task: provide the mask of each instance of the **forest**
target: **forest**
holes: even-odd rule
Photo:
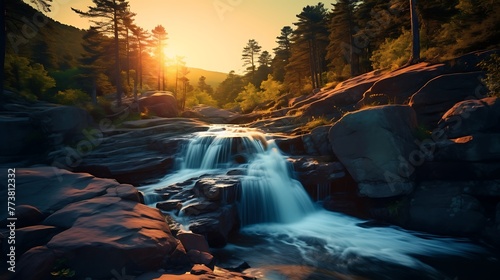
[[[493,0],[435,0],[419,1],[397,0],[339,0],[331,4],[320,3],[306,6],[296,16],[296,22],[275,32],[277,47],[271,50],[264,50],[255,39],[250,38],[242,48],[241,61],[247,71],[241,75],[231,70],[220,82],[203,75],[193,78],[182,56],[169,63],[176,65],[167,69],[164,48],[168,41],[168,29],[161,25],[147,31],[134,23],[135,15],[126,0],[93,0],[93,5],[86,10],[72,9],[75,13],[92,21],[92,26],[87,30],[81,30],[53,21],[20,0],[6,2],[4,23],[6,27],[3,76],[4,88],[31,100],[43,100],[56,103],[83,107],[97,114],[107,114],[114,105],[120,106],[124,99],[136,98],[146,91],[163,90],[172,92],[178,101],[179,108],[185,109],[202,104],[244,112],[260,109],[277,109],[287,105],[290,98],[308,95],[324,87],[331,87],[348,78],[378,69],[390,70],[420,61],[438,62],[476,50],[497,48],[500,44],[500,2]],[[414,11],[419,31],[412,35],[411,3],[416,4]],[[416,35],[419,37],[418,59],[412,57],[412,42]],[[40,11],[50,10],[50,0],[35,0]],[[484,67],[493,72],[498,64],[498,60],[484,63]]]

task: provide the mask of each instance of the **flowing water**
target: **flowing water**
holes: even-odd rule
[[[246,272],[263,279],[499,279],[500,263],[498,256],[485,247],[466,239],[450,238],[409,231],[396,227],[366,227],[364,221],[341,214],[322,210],[314,204],[299,182],[291,177],[292,173],[286,159],[271,139],[256,130],[225,126],[214,126],[209,131],[195,134],[179,157],[178,171],[165,177],[161,183],[140,188],[146,195],[146,202],[152,204],[160,199],[153,191],[160,186],[170,185],[208,174],[226,174],[229,169],[243,169],[238,207],[242,227],[239,235],[235,236],[225,248],[213,250],[219,261],[218,266],[234,267],[245,260],[251,267]]]

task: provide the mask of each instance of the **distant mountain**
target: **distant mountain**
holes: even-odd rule
[[[189,68],[189,73],[186,78],[190,79],[190,82],[195,88],[201,76],[205,76],[206,78],[206,83],[212,86],[214,90],[216,89],[219,84],[227,78],[228,73],[225,73],[207,70],[196,68]]]

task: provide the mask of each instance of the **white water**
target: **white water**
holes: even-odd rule
[[[321,210],[316,210],[311,200],[299,182],[290,177],[290,171],[286,160],[272,140],[268,141],[263,134],[258,131],[232,127],[215,127],[206,132],[199,133],[191,139],[180,159],[180,170],[164,178],[161,183],[141,188],[150,204],[159,200],[154,194],[154,189],[181,182],[207,174],[225,174],[228,170],[236,168],[246,170],[246,175],[241,176],[241,187],[238,208],[242,227],[241,231],[246,241],[227,246],[218,253],[231,255],[231,259],[240,259],[251,264],[255,273],[267,279],[337,279],[330,276],[339,274],[358,275],[375,279],[401,279],[394,270],[394,266],[405,267],[412,271],[418,271],[417,277],[425,276],[424,279],[445,279],[439,270],[420,258],[453,258],[457,257],[475,259],[484,253],[484,249],[465,240],[432,236],[391,227],[377,227],[367,228],[357,225],[363,221],[340,214]],[[295,270],[287,271],[290,265],[299,266],[306,275],[302,275]],[[311,268],[322,271],[319,278],[311,277]],[[273,272],[278,266],[286,266],[281,272]],[[385,264],[390,264],[391,268],[387,268]]]

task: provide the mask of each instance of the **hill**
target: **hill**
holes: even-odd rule
[[[187,76],[190,80],[192,85],[196,85],[200,77],[202,76],[206,77],[206,83],[212,86],[215,90],[220,83],[225,80],[228,74],[226,73],[219,72],[201,69],[199,68],[189,68],[190,72]]]
[[[45,68],[49,70],[62,69],[68,69],[76,66],[78,60],[83,53],[82,40],[85,31],[56,21],[44,15],[36,9],[20,0],[12,0],[6,2],[6,25],[7,37],[6,52],[16,54],[28,58],[32,61],[38,63],[43,64]]]

